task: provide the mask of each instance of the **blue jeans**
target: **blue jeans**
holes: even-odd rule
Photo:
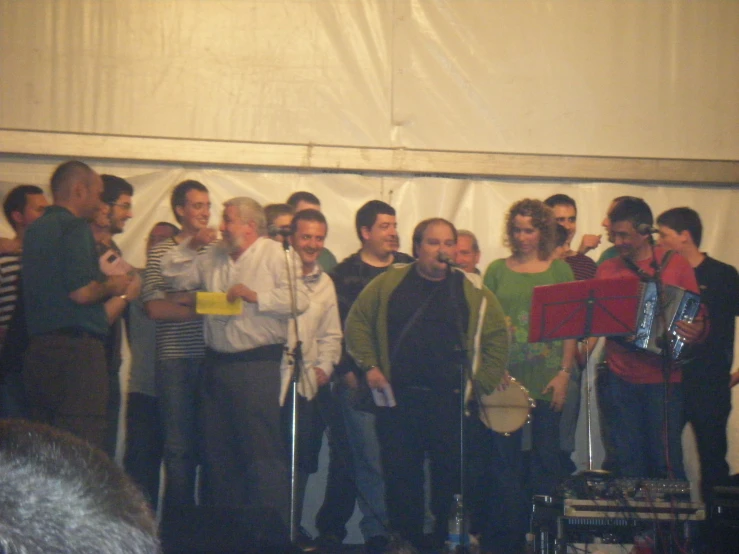
[[[163,438],[158,398],[144,393],[130,392],[127,396],[126,425],[127,429],[124,462],[124,467],[126,471],[142,489],[155,510],[157,509],[160,484],[160,469],[163,451]]]
[[[165,509],[181,505],[195,505],[195,491],[196,469],[200,461],[200,448],[198,414],[203,358],[183,358],[158,361],[156,379],[164,438],[164,460],[166,471],[166,483],[164,501]]]
[[[632,477],[667,478],[685,479],[682,455],[681,434],[683,425],[682,412],[682,385],[670,383],[667,395],[667,428],[665,433],[664,411],[665,407],[665,387],[661,384],[634,384],[626,381],[611,372],[609,376],[606,393],[613,412],[611,435],[616,452],[616,459],[621,476]],[[665,439],[669,440],[669,465],[666,456]]]
[[[339,400],[345,423],[349,442],[352,449],[357,493],[357,500],[363,517],[360,523],[360,528],[365,540],[375,536],[388,536],[387,513],[385,499],[385,485],[382,468],[379,443],[377,437],[375,425],[375,414],[357,410],[352,407],[351,400],[352,391],[346,387],[342,387],[339,393]]]
[[[325,387],[319,390],[316,399],[319,403],[319,411],[325,423],[329,450],[329,461],[326,488],[323,502],[316,516],[315,524],[319,534],[324,536],[331,535],[342,541],[346,535],[346,525],[352,516],[356,502],[356,489],[353,456],[347,433],[340,399],[342,386],[332,382],[330,391]]]

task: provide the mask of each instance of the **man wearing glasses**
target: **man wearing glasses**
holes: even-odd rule
[[[121,250],[113,239],[114,235],[122,233],[126,223],[132,216],[132,204],[133,186],[124,179],[113,175],[100,175],[103,182],[103,191],[101,195],[101,206],[91,223],[100,269],[104,275],[130,275],[136,284],[132,295],[127,295],[126,302],[117,304],[119,309],[114,313],[105,343],[105,351],[109,382],[109,394],[107,407],[108,431],[104,450],[111,458],[115,457],[119,413],[120,409],[120,377],[122,333],[123,332],[122,317],[127,309],[128,303],[140,294],[141,280],[130,264],[125,261]]]

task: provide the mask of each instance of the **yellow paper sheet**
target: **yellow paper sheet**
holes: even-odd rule
[[[226,293],[206,292],[196,292],[196,313],[206,315],[240,315],[242,311],[243,300],[239,298],[232,302],[228,302],[226,298]]]

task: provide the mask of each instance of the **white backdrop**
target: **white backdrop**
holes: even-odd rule
[[[574,198],[579,205],[578,232],[600,233],[603,216],[612,198],[626,194],[642,197],[650,204],[655,216],[673,206],[691,206],[701,214],[705,227],[702,248],[718,259],[739,267],[739,251],[734,244],[739,235],[732,219],[739,211],[739,195],[736,187],[697,187],[653,183],[649,184],[479,179],[475,180],[432,177],[399,177],[353,174],[233,170],[180,167],[162,167],[89,161],[101,173],[110,172],[127,178],[135,187],[134,217],[118,240],[133,264],[142,264],[144,257],[144,239],[151,225],[160,220],[174,221],[169,205],[169,195],[173,186],[185,179],[201,180],[211,191],[213,206],[211,225],[219,226],[220,204],[232,196],[248,195],[263,203],[282,202],[295,190],[310,190],[320,197],[331,227],[326,245],[341,259],[359,248],[353,221],[355,210],[368,200],[376,198],[389,202],[397,209],[402,246],[407,247],[414,225],[426,217],[440,216],[450,219],[459,227],[470,229],[478,235],[481,246],[483,269],[490,261],[509,254],[502,244],[503,214],[514,201],[526,197],[543,199],[552,194],[562,192]],[[17,183],[31,183],[45,187],[57,161],[0,158],[0,193],[4,194]],[[2,220],[0,231],[7,236],[11,228]],[[608,245],[604,237],[601,247],[592,254],[595,258]]]
[[[720,160],[739,160],[739,106],[735,100],[739,78],[739,3],[731,1],[519,0],[47,0],[0,0],[0,128],[43,131],[290,144],[417,148],[433,150]]]

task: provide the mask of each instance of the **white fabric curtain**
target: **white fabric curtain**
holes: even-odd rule
[[[128,222],[125,233],[117,238],[126,255],[135,266],[143,263],[145,237],[152,225],[159,220],[174,221],[169,205],[169,194],[174,185],[185,179],[199,179],[210,189],[213,206],[211,224],[218,227],[222,202],[234,196],[250,196],[264,204],[284,201],[292,191],[311,190],[321,199],[330,224],[327,246],[341,259],[359,248],[353,219],[355,212],[366,201],[376,198],[390,202],[397,209],[402,247],[409,251],[413,227],[423,218],[440,216],[450,219],[460,228],[470,229],[478,235],[482,251],[481,267],[509,253],[502,243],[503,220],[505,212],[514,201],[527,197],[543,199],[552,194],[565,192],[578,202],[578,242],[582,233],[602,233],[601,221],[612,198],[623,195],[641,196],[648,202],[655,216],[667,209],[679,206],[691,206],[701,214],[705,229],[701,247],[718,259],[739,267],[739,251],[736,247],[737,232],[732,223],[739,210],[739,195],[733,187],[693,187],[680,185],[585,182],[540,182],[525,180],[477,180],[427,177],[393,177],[370,175],[184,168],[149,168],[138,166],[121,166],[90,162],[99,173],[113,173],[127,178],[135,187],[133,219]],[[0,195],[20,182],[46,185],[55,163],[20,160],[13,164],[0,162]],[[1,221],[0,234],[7,236],[11,232],[7,222]],[[604,237],[600,248],[591,255],[596,256],[609,245]]]
[[[0,128],[119,135],[351,146],[417,148],[432,150],[739,160],[739,55],[739,3],[730,1],[516,0],[161,0],[0,0]]]

